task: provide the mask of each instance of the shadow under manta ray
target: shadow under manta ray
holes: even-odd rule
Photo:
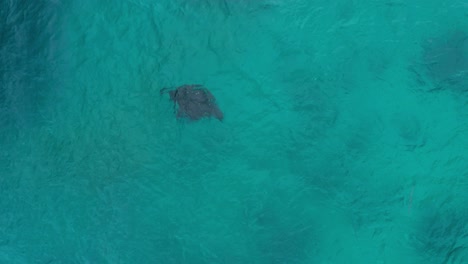
[[[223,120],[223,114],[217,105],[215,98],[208,89],[202,86],[203,85],[184,85],[180,86],[173,90],[170,90],[170,88],[164,88],[160,90],[160,94],[163,94],[164,92],[168,92],[171,100],[174,101],[174,105],[178,105],[177,114],[176,113],[177,118],[187,118],[191,120],[198,120],[205,117],[214,117],[221,121]]]

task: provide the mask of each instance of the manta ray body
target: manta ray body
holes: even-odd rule
[[[223,120],[223,114],[217,105],[215,98],[208,89],[201,85],[183,85],[172,90],[169,88],[165,88],[161,89],[160,93],[168,92],[171,99],[177,107],[176,112],[177,118],[187,118],[191,120],[198,120],[207,117],[213,117],[221,121]]]

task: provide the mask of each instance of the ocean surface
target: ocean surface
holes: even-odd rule
[[[0,0],[0,264],[154,264],[235,264],[382,263],[397,264],[468,263],[468,4],[466,0],[365,1],[343,0],[124,0],[120,1]],[[224,114],[223,122],[210,118],[194,121],[176,118],[173,102],[159,89],[200,83],[211,91]]]

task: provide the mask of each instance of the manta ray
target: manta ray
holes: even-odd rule
[[[160,90],[160,93],[168,92],[171,100],[173,101],[175,106],[178,105],[176,113],[177,118],[187,118],[191,120],[198,120],[207,117],[214,117],[222,122],[223,118],[223,114],[217,105],[215,98],[208,89],[201,85],[197,84],[190,85],[184,85],[180,86],[175,89],[171,90],[171,88],[164,88]]]

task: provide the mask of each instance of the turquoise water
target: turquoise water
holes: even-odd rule
[[[104,1],[3,1],[0,9],[0,263],[190,263],[468,263],[468,4],[464,1],[390,1],[178,0],[123,0],[109,4]],[[225,117],[222,123],[214,118],[193,122],[176,120],[170,100],[159,95],[160,88],[195,83],[204,84],[216,97]]]

